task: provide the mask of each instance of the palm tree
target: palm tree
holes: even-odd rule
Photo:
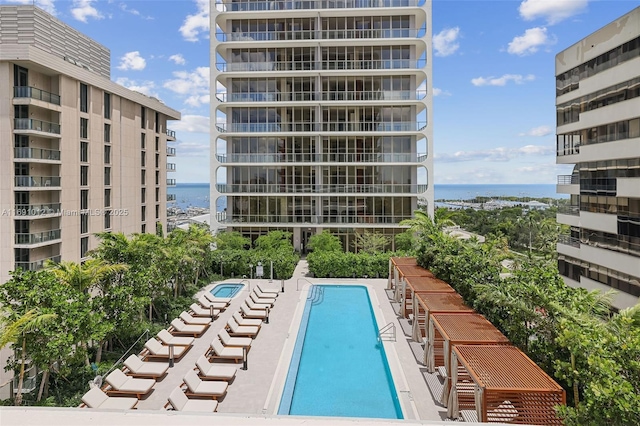
[[[90,259],[81,264],[73,262],[63,261],[59,263],[48,262],[46,266],[62,282],[80,291],[85,292],[91,290],[101,282],[115,273],[121,272],[127,269],[127,266],[123,264],[110,264],[101,259]]]
[[[38,330],[48,323],[56,318],[57,314],[44,314],[39,311],[37,307],[28,311],[23,315],[12,321],[7,321],[0,332],[0,348],[10,343],[16,343],[21,340],[21,355],[19,379],[15,401],[15,405],[18,406],[22,404],[22,391],[24,383],[24,379],[27,350],[27,334]]]

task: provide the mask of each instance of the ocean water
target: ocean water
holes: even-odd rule
[[[492,197],[507,196],[512,196],[526,198],[567,198],[568,194],[556,194],[556,185],[552,184],[435,184],[435,200],[461,200],[470,199],[480,196]],[[176,202],[172,204],[183,209],[190,207],[196,207],[209,208],[210,204],[209,183],[178,183],[175,188],[169,188],[167,192],[176,194]],[[226,197],[220,197],[217,201],[217,212],[226,209]]]

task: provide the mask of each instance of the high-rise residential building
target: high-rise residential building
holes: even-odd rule
[[[0,284],[9,279],[9,271],[19,268],[34,270],[41,268],[47,259],[81,262],[97,243],[94,233],[105,231],[132,233],[156,232],[157,222],[166,227],[167,187],[176,181],[167,178],[167,173],[175,169],[175,165],[167,162],[167,156],[175,155],[175,149],[167,146],[167,142],[175,140],[175,133],[167,128],[167,121],[180,119],[180,113],[168,107],[158,100],[127,89],[110,80],[110,53],[108,49],[34,6],[0,6],[0,166]]]
[[[309,237],[326,229],[340,237],[346,249],[352,249],[353,233],[376,232],[392,237],[405,230],[398,223],[413,216],[419,196],[429,201],[428,210],[433,213],[432,159],[431,0],[311,0],[303,1],[223,0],[212,6],[211,19],[211,116],[216,122],[211,131],[211,165],[212,183],[211,196],[212,212],[219,197],[227,197],[226,213],[217,215],[218,224],[253,238],[275,229],[292,231],[294,248],[304,251]]]
[[[558,177],[558,193],[570,194],[570,206],[558,212],[557,221],[570,227],[570,233],[560,236],[557,248],[559,269],[567,285],[605,291],[613,289],[618,291],[613,300],[613,307],[620,309],[635,305],[640,298],[640,7],[602,28],[560,53],[556,57],[557,164],[574,164],[573,174]]]

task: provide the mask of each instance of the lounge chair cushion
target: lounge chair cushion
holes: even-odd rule
[[[267,305],[271,308],[275,302],[275,298],[269,298],[267,299],[263,298],[259,298],[256,294],[252,292],[249,296],[254,303],[259,304]]]
[[[230,329],[232,334],[243,335],[249,335],[253,336],[257,335],[258,331],[259,331],[259,327],[253,326],[242,326],[238,325],[236,321],[232,318],[230,318],[227,323]]]
[[[164,375],[168,370],[169,366],[168,364],[152,362],[146,362],[142,361],[139,357],[133,354],[124,361],[124,365],[130,370],[133,375],[147,376],[160,377]]]
[[[178,333],[193,334],[197,335],[203,333],[207,327],[203,325],[192,325],[186,324],[176,317],[171,323],[171,325]]]
[[[154,379],[133,378],[126,375],[120,370],[116,369],[105,378],[107,382],[115,391],[129,393],[133,393],[141,395],[149,392],[156,382]]]
[[[266,318],[266,311],[253,310],[248,307],[244,302],[241,306],[242,314],[243,312],[244,317],[251,318],[257,318],[262,319]]]
[[[165,357],[169,357],[169,347],[162,345],[159,341],[154,338],[150,338],[145,344],[145,348],[148,349],[151,354],[155,356]],[[187,348],[185,346],[174,346],[174,357],[179,358]]]
[[[191,312],[192,311],[194,316],[203,317],[212,317],[210,316],[211,314],[209,308],[204,308],[201,306],[195,303],[194,303],[190,305]],[[214,309],[214,318],[215,318],[220,314],[220,310]]]
[[[210,292],[203,292],[204,296],[211,302],[218,303],[223,303],[227,305],[231,302],[232,298],[224,298],[216,297]]]
[[[231,337],[225,329],[221,329],[218,335],[225,346],[240,347],[251,347],[252,339],[248,337]]]
[[[225,394],[228,387],[228,383],[223,381],[202,381],[194,370],[190,370],[184,377],[184,381],[188,388],[190,393],[201,395],[221,396]]]
[[[265,310],[271,306],[264,304],[258,304],[253,301],[249,296],[245,301],[245,302],[250,309],[255,310]]]
[[[276,290],[272,290],[264,288],[259,284],[257,284],[256,287],[259,290],[263,293],[267,295],[272,295],[275,297],[277,297],[279,293],[280,292]]]
[[[173,336],[170,332],[165,329],[161,329],[157,334],[158,338],[166,345],[172,344],[178,346],[191,346],[195,339],[192,337]]]
[[[235,375],[237,371],[237,368],[233,366],[223,365],[208,362],[207,356],[201,355],[196,362],[196,365],[202,376],[206,379],[210,379],[231,380]]]
[[[263,321],[261,319],[257,319],[243,318],[239,312],[235,312],[232,316],[236,321],[238,325],[255,326],[261,326]]]
[[[173,390],[168,399],[176,411],[181,411],[215,412],[219,403],[214,400],[190,400],[185,394],[179,386]]]
[[[216,337],[211,343],[211,347],[217,357],[222,358],[238,359],[242,359],[243,355],[243,349],[238,347],[225,347]]]
[[[98,387],[94,387],[82,396],[82,400],[89,408],[112,409],[117,409],[121,410],[132,409],[137,404],[138,400],[137,398],[123,397],[110,397],[106,394]]]
[[[184,311],[180,314],[179,318],[184,322],[187,324],[198,325],[209,325],[211,322],[210,318],[196,318],[194,317],[190,314]]]
[[[201,306],[202,306],[207,309],[211,306],[215,307],[214,308],[214,309],[223,310],[225,309],[227,305],[226,303],[214,302],[209,301],[204,295],[201,295],[198,300]]]

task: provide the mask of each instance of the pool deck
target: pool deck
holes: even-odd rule
[[[399,304],[391,301],[391,294],[386,288],[388,279],[309,279],[307,261],[300,260],[292,278],[284,282],[285,292],[279,294],[271,311],[269,324],[263,323],[248,355],[248,370],[241,370],[242,364],[227,363],[238,367],[236,378],[230,384],[226,395],[219,399],[218,416],[230,415],[230,424],[241,418],[275,419],[278,406],[305,301],[309,284],[349,284],[366,285],[369,289],[379,327],[391,322],[396,326],[396,341],[383,341],[406,421],[428,424],[439,424],[446,419],[446,408],[436,401],[439,395],[433,396],[427,383],[436,377],[428,373],[421,362],[422,346],[411,340],[411,326],[409,321],[398,317]],[[193,346],[162,380],[157,382],[152,392],[138,403],[136,413],[163,410],[171,391],[182,384],[184,375],[194,368],[196,359],[207,352],[212,341],[249,294],[249,289],[260,283],[261,287],[272,290],[281,290],[281,281],[235,279],[223,283],[243,282],[245,286],[202,336],[196,339]],[[357,423],[371,423],[373,419],[351,419]],[[164,412],[175,420],[178,412]],[[212,283],[202,291],[209,291],[218,283]],[[296,417],[309,420],[321,418]],[[198,419],[207,414],[197,414]],[[85,410],[97,413],[101,410]],[[284,416],[293,420],[296,416]],[[9,413],[0,413],[0,418]],[[184,413],[191,416],[197,413]],[[249,422],[244,424],[262,424]]]

